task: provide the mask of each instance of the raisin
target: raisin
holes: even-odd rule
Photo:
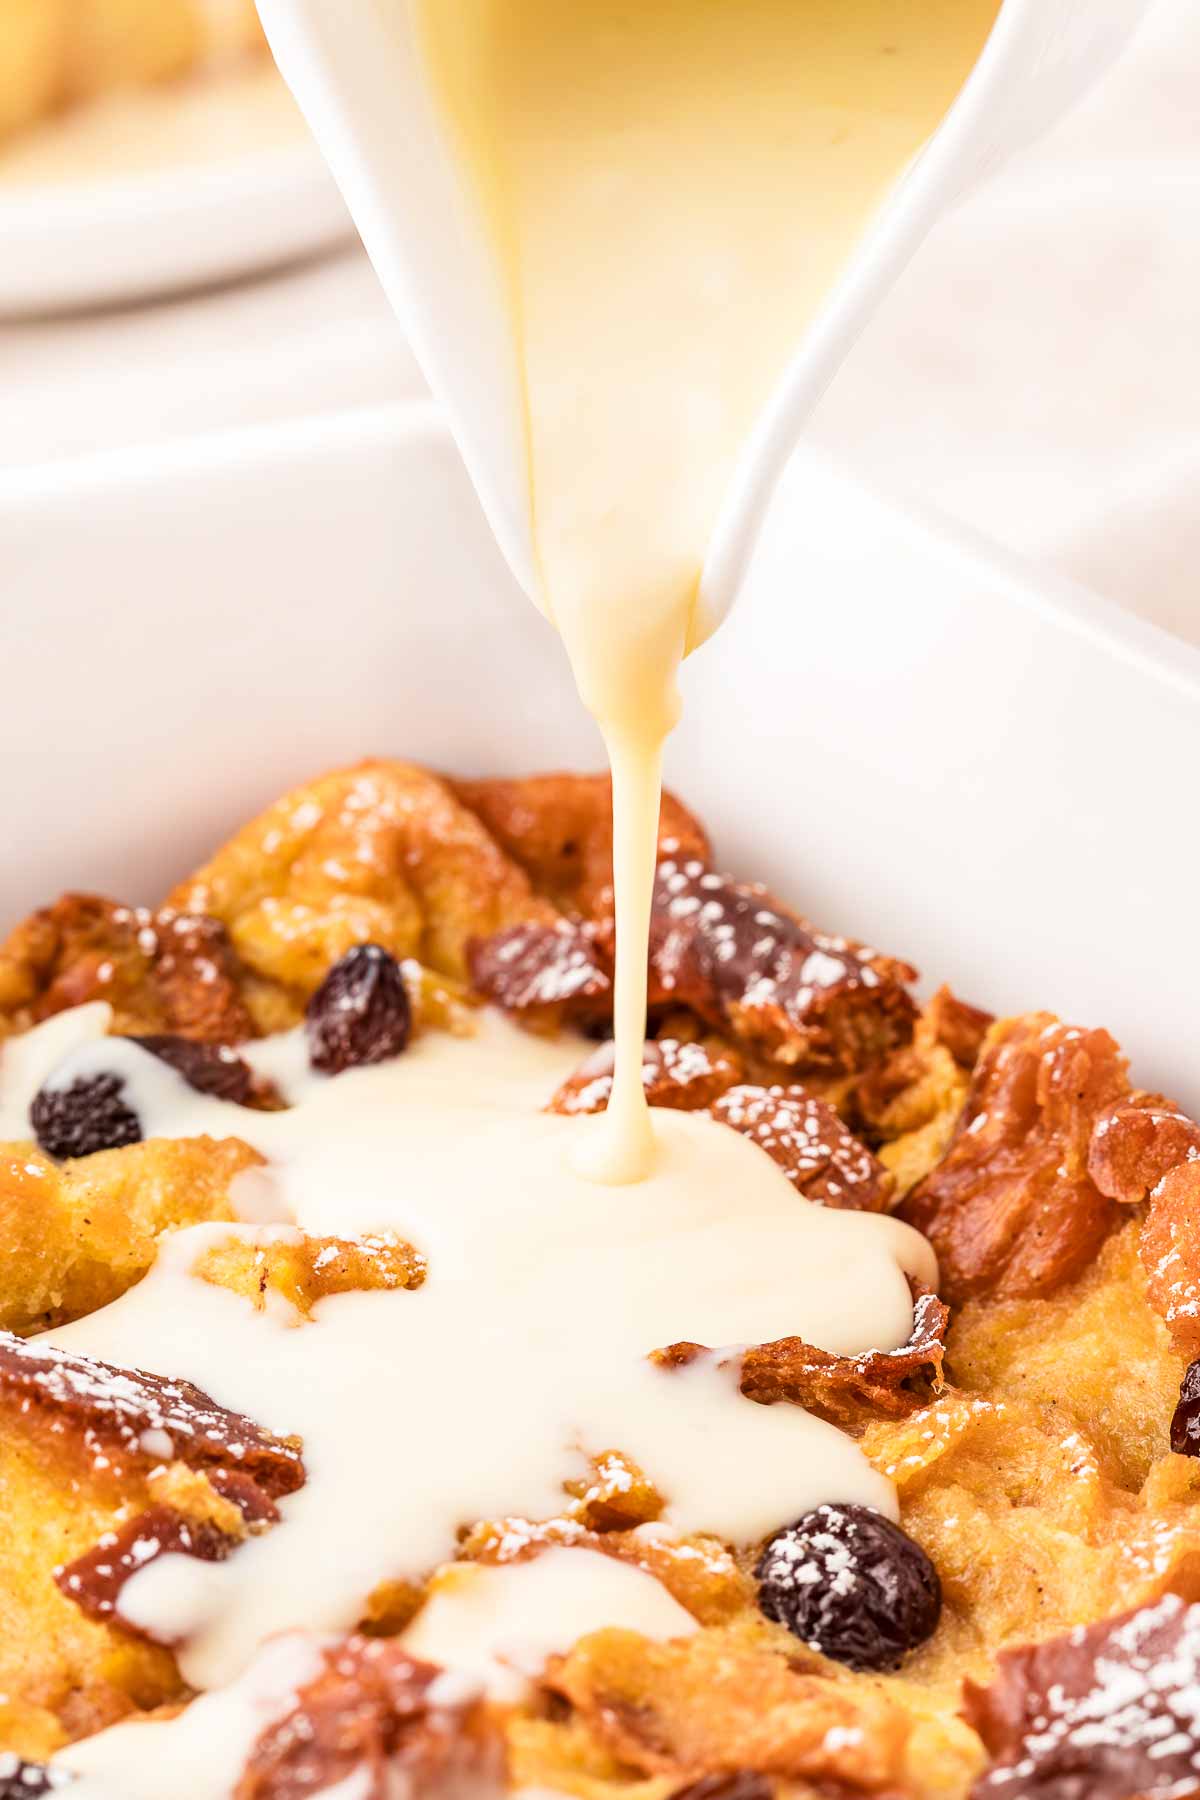
[[[69,1777],[60,1771],[55,1771],[43,1766],[25,1762],[9,1753],[0,1753],[0,1800],[36,1800],[64,1786]]]
[[[46,1154],[56,1159],[81,1158],[106,1149],[130,1145],[142,1141],[141,1125],[136,1113],[124,1100],[124,1079],[116,1074],[104,1073],[79,1077],[64,1088],[41,1088],[30,1105],[30,1121],[38,1144]]]
[[[409,1040],[412,1013],[400,966],[389,952],[375,943],[352,947],[330,970],[309,1001],[306,1013],[306,1027],[311,1065],[325,1074],[335,1075],[357,1066],[385,1061],[403,1052]]]
[[[1170,1449],[1177,1454],[1194,1457],[1200,1455],[1200,1359],[1190,1363],[1181,1381],[1179,1400],[1172,1418],[1170,1430]]]
[[[906,1653],[932,1635],[941,1613],[941,1589],[937,1572],[925,1552],[896,1525],[870,1508],[850,1504],[820,1506],[767,1541],[756,1567],[760,1610],[825,1656],[858,1670],[878,1671],[897,1668]]]
[[[228,1047],[172,1034],[135,1035],[130,1040],[171,1066],[196,1091],[220,1100],[246,1105],[251,1097],[254,1083],[251,1069],[237,1053]]]

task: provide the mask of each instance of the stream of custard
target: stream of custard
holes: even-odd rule
[[[545,610],[562,634],[582,698],[600,726],[612,766],[617,923],[616,1070],[605,1138],[590,1148],[588,1173],[613,1184],[644,1178],[656,1149],[642,1082],[647,952],[664,739],[678,718],[677,671],[691,640],[700,568],[740,448],[802,335],[893,185],[940,122],[978,57],[998,11],[998,0],[430,0],[416,0],[431,70],[457,148],[482,203],[500,264],[523,387],[531,517]]]

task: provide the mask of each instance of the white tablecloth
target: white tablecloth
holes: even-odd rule
[[[1200,642],[1200,0],[1160,0],[1136,43],[1104,85],[1045,141],[944,221],[879,314],[819,409],[811,432],[876,484],[914,494]],[[401,396],[421,389],[420,377],[359,249],[318,264],[227,290],[103,316],[0,328],[0,465],[59,458],[114,444],[158,441],[181,434]]]

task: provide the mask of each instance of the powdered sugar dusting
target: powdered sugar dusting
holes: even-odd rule
[[[1134,1794],[1156,1800],[1179,1800],[1200,1790],[1200,1607],[1169,1594],[1151,1606],[1071,1632],[1042,1646],[1002,1654],[996,1684],[968,1694],[968,1715],[993,1755],[993,1765],[975,1785],[976,1800],[1124,1800]]]

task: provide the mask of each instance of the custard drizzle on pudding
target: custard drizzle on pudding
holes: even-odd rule
[[[303,1031],[245,1047],[248,1059],[273,1073],[290,1109],[262,1114],[201,1094],[135,1042],[104,1036],[105,1006],[64,1014],[5,1049],[3,1099],[19,1115],[46,1074],[42,1039],[50,1038],[57,1089],[100,1072],[116,1074],[148,1137],[241,1136],[267,1159],[232,1190],[255,1224],[198,1226],[172,1234],[144,1280],[111,1305],[49,1335],[45,1342],[119,1366],[183,1374],[210,1395],[279,1435],[301,1437],[307,1483],[279,1501],[283,1522],[218,1565],[165,1556],[126,1585],[121,1611],[166,1640],[182,1639],[179,1663],[191,1685],[208,1688],[236,1676],[265,1636],[294,1628],[347,1629],[380,1582],[419,1579],[455,1552],[456,1530],[477,1520],[561,1515],[566,1481],[588,1476],[590,1458],[616,1449],[634,1460],[664,1496],[666,1527],[748,1544],[830,1494],[894,1512],[892,1489],[842,1431],[794,1406],[757,1406],[739,1394],[739,1346],[795,1335],[848,1356],[908,1338],[913,1310],[906,1274],[932,1286],[936,1265],[925,1241],[896,1219],[805,1204],[762,1150],[725,1125],[672,1113],[656,1121],[662,1152],[645,1182],[597,1192],[570,1168],[570,1150],[599,1136],[603,1118],[567,1118],[538,1110],[586,1048],[580,1040],[544,1042],[488,1012],[469,1041],[430,1032],[393,1060],[326,1078],[308,1069]],[[430,1272],[415,1291],[344,1293],[321,1301],[308,1322],[284,1303],[262,1309],[193,1273],[208,1253],[238,1234],[253,1247],[298,1227],[312,1237],[393,1231],[422,1251]],[[675,1371],[655,1366],[649,1353],[679,1341],[708,1344],[718,1353]]]

